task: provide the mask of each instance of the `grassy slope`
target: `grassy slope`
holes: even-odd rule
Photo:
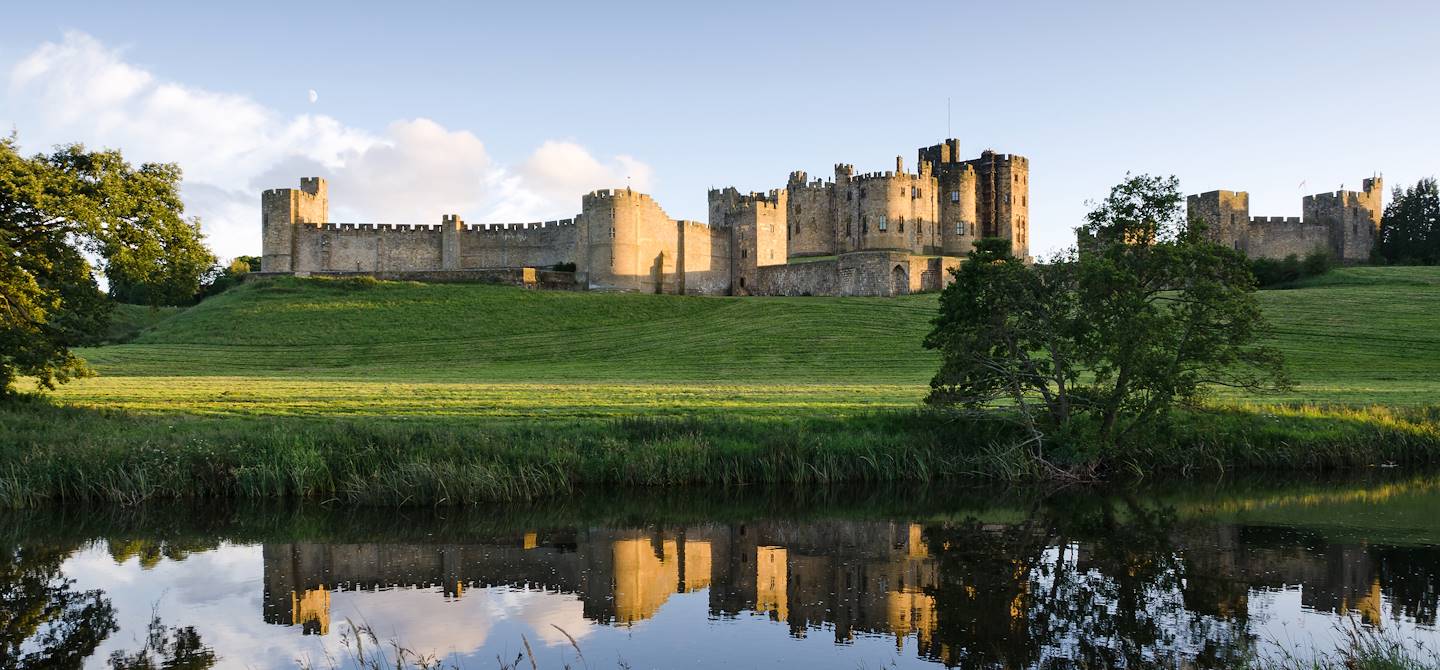
[[[184,311],[183,307],[165,307],[153,308],[148,306],[127,304],[116,304],[108,328],[103,340],[108,343],[130,342],[142,332],[155,326]]]
[[[892,299],[838,298],[709,298],[526,291],[509,287],[388,283],[368,286],[318,280],[284,280],[240,287],[151,327],[133,343],[84,351],[103,376],[64,387],[58,397],[79,405],[234,414],[438,415],[503,417],[584,416],[643,413],[846,414],[861,410],[915,406],[938,359],[920,346],[936,299],[932,294]],[[1440,395],[1440,268],[1353,268],[1336,271],[1301,288],[1260,293],[1298,383],[1294,391],[1270,400],[1419,405]]]
[[[504,287],[285,280],[241,287],[154,325],[132,343],[85,351],[103,376],[66,385],[54,395],[70,408],[36,401],[0,412],[0,432],[20,448],[0,451],[0,507],[85,498],[124,503],[165,496],[269,497],[294,495],[396,504],[501,500],[551,494],[593,484],[650,486],[683,483],[808,482],[983,477],[1017,480],[1048,476],[1017,449],[1005,426],[958,423],[934,414],[872,410],[916,408],[937,358],[919,346],[936,299],[932,294],[898,299],[716,298],[536,292]],[[1300,385],[1287,399],[1428,406],[1402,409],[1267,408],[1185,414],[1173,434],[1159,435],[1106,464],[1112,471],[1187,472],[1199,468],[1315,469],[1440,460],[1440,334],[1440,269],[1345,269],[1308,288],[1262,293]]]
[[[422,414],[530,416],[713,412],[776,414],[802,410],[832,413],[916,405],[938,358],[920,347],[935,296],[900,299],[743,299],[526,291],[509,287],[384,283],[366,288],[333,281],[284,280],[242,287],[185,312],[130,344],[83,351],[103,376],[65,387],[58,396],[74,404],[149,410],[181,409],[203,413],[358,414]]]

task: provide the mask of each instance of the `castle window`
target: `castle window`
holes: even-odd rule
[[[884,232],[882,231],[887,231],[888,228],[886,216],[882,215],[878,219],[878,230]]]
[[[860,199],[865,199],[866,195],[866,189],[862,188],[861,187],[859,194]]]
[[[956,224],[955,235],[965,235],[965,226],[964,222],[959,222]]]
[[[609,236],[611,239],[615,238],[615,230],[612,226],[609,230]]]
[[[747,249],[742,247],[740,254],[741,258],[743,259],[747,258]]]
[[[852,200],[853,192],[847,189],[846,194],[846,198],[847,202]]]
[[[1022,196],[1022,206],[1028,206],[1028,196]]]
[[[958,191],[950,191],[950,201],[953,203],[958,203],[960,199],[960,195]]]
[[[863,235],[868,234],[868,217],[862,217],[862,225],[861,234]]]
[[[801,212],[801,207],[800,203],[796,203],[795,206],[795,213],[798,214]]]

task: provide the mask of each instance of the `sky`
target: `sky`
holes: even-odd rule
[[[1030,158],[1032,252],[1041,255],[1068,245],[1086,210],[1128,173],[1177,174],[1186,193],[1223,189],[1250,191],[1252,216],[1299,216],[1303,194],[1359,188],[1361,179],[1383,173],[1388,188],[1440,173],[1440,1],[1350,2],[853,2],[453,3],[86,2],[9,2],[0,25],[0,128],[13,129],[29,153],[70,141],[121,149],[130,160],[176,162],[186,173],[181,195],[221,258],[260,252],[259,192],[318,175],[330,180],[332,220],[437,224],[444,213],[459,213],[468,223],[523,222],[573,216],[586,190],[626,186],[651,193],[673,218],[705,220],[707,189],[732,185],[744,191],[783,187],[792,169],[830,177],[834,163],[853,163],[859,172],[892,169],[897,155],[913,170],[917,148],[958,136],[966,158],[988,148]]]

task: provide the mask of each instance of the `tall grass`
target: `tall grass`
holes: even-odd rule
[[[0,452],[0,506],[21,507],[52,501],[95,500],[128,505],[167,498],[312,499],[388,505],[455,504],[530,499],[570,492],[585,486],[664,487],[696,483],[732,487],[759,483],[797,485],[851,482],[974,480],[1039,482],[1050,472],[1025,451],[1008,446],[1018,441],[1009,423],[955,418],[931,411],[886,411],[839,417],[628,417],[543,421],[335,419],[306,417],[207,417],[182,414],[146,414],[65,407],[35,399],[0,409],[0,431],[15,440]],[[1173,430],[1142,446],[1105,457],[1100,468],[1118,477],[1244,469],[1325,469],[1399,463],[1440,462],[1440,439],[1433,407],[1407,410],[1337,411],[1298,407],[1291,416],[1235,410],[1184,414]]]

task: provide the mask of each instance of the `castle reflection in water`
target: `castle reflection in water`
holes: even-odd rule
[[[1034,647],[1056,633],[1056,619],[1066,618],[1065,635],[1073,637],[1092,630],[1134,635],[1126,626],[1190,627],[1195,640],[1245,636],[1251,599],[1258,593],[1298,588],[1305,609],[1354,616],[1369,624],[1382,624],[1385,616],[1403,617],[1424,625],[1434,625],[1440,551],[1433,547],[1388,547],[1338,543],[1291,529],[1218,524],[1158,528],[1152,533],[1132,525],[1107,538],[1056,535],[1053,528],[973,522],[927,525],[873,521],[835,520],[694,525],[660,530],[539,530],[451,545],[281,543],[264,545],[264,618],[269,623],[301,626],[308,634],[328,631],[331,592],[413,587],[439,589],[448,598],[463,598],[467,589],[500,586],[572,594],[582,602],[585,618],[598,623],[626,626],[654,616],[673,594],[707,591],[711,616],[763,615],[788,625],[790,634],[803,637],[827,626],[841,642],[858,633],[892,635],[899,645],[913,636],[922,655],[946,661],[977,640],[1013,651]]]

